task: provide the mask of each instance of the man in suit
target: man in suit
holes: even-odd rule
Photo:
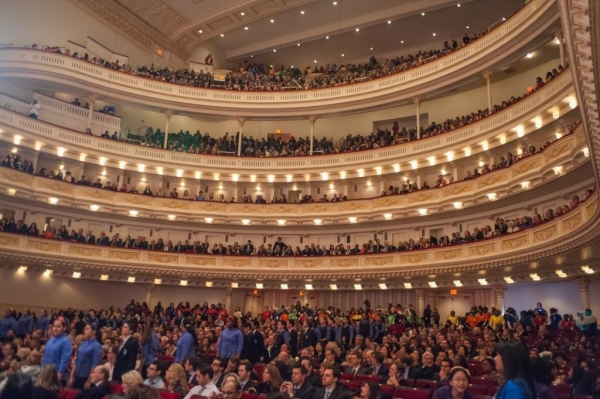
[[[383,365],[383,354],[380,352],[375,352],[372,357],[372,361],[373,365],[371,372],[372,376],[379,376],[382,378],[381,383],[384,385],[389,377],[389,369]]]
[[[268,363],[277,357],[278,353],[279,353],[276,346],[274,344],[274,339],[272,336],[267,338],[267,345],[264,351],[263,358],[263,363]]]
[[[251,240],[248,240],[247,244],[243,246],[243,254],[246,255],[251,255],[254,251],[254,247],[251,242]]]
[[[414,378],[420,379],[424,379],[433,380],[436,372],[438,371],[434,363],[434,357],[432,353],[426,352],[422,355],[422,366],[414,376]]]
[[[195,357],[191,357],[186,360],[184,364],[184,368],[186,375],[186,379],[189,385],[191,386],[196,385],[196,373],[195,371],[198,366],[200,363],[200,358]]]
[[[100,235],[100,236],[97,241],[97,245],[105,246],[109,246],[110,245],[110,241],[109,239],[103,231]]]
[[[341,371],[338,367],[333,369],[326,369],[323,373],[321,380],[323,385],[323,388],[316,389],[312,399],[349,399],[353,397],[354,393],[348,390],[342,385],[337,383],[341,376]]]
[[[239,383],[242,392],[248,392],[252,390],[256,393],[259,386],[251,379],[253,367],[252,362],[245,360],[239,363],[238,369]]]
[[[93,235],[91,231],[88,231],[83,242],[87,244],[94,244],[96,243],[95,236]]]
[[[75,396],[75,399],[100,399],[106,396],[111,395],[111,390],[109,382],[109,371],[103,365],[99,365],[94,368],[90,374],[90,387],[82,391]]]
[[[261,333],[255,330],[252,322],[245,322],[242,328],[244,335],[244,340],[241,358],[249,360],[253,364],[259,362],[261,355],[264,350],[264,339]]]
[[[361,365],[362,357],[359,352],[355,351],[350,351],[347,357],[349,364],[345,371],[346,374],[352,374],[353,376],[358,375],[369,375],[369,370]]]
[[[113,372],[113,380],[121,383],[121,377],[123,373],[135,369],[137,357],[139,350],[139,343],[132,335],[134,331],[134,322],[128,321],[123,324],[121,332],[123,336],[123,340],[119,348],[116,359]]]
[[[305,381],[310,385],[315,388],[321,388],[322,386],[321,379],[317,375],[313,373],[313,362],[311,358],[304,355],[301,359],[301,365],[304,366],[307,371],[307,375]]]
[[[315,389],[310,384],[306,382],[307,371],[305,367],[296,363],[292,370],[291,382],[285,382],[281,385],[280,392],[290,398],[305,399],[313,399]]]

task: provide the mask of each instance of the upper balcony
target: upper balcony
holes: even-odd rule
[[[81,160],[82,154],[88,162],[95,159],[109,166],[119,167],[120,161],[125,161],[128,168],[136,169],[136,164],[143,164],[149,170],[153,167],[166,175],[197,178],[201,172],[204,176],[218,174],[223,181],[232,180],[230,174],[242,174],[241,181],[254,174],[258,181],[267,181],[265,174],[275,174],[274,181],[285,181],[288,174],[303,179],[308,174],[318,175],[325,170],[330,173],[343,172],[347,178],[368,176],[414,169],[430,165],[432,155],[439,162],[457,160],[475,153],[488,150],[525,135],[551,122],[558,116],[564,115],[577,105],[571,73],[567,70],[542,88],[515,104],[482,120],[452,131],[429,138],[374,150],[331,155],[300,157],[261,158],[214,156],[175,152],[123,143],[85,134],[30,118],[6,109],[0,109],[0,127],[8,132],[25,137],[20,145],[38,149],[42,147],[45,152],[56,152],[65,157]],[[13,137],[3,132],[4,140],[13,141]],[[60,116],[60,110],[55,113]]]
[[[43,80],[46,86],[69,87],[94,91],[115,99],[134,101],[145,106],[160,109],[174,109],[185,113],[227,117],[231,116],[293,118],[354,112],[394,104],[464,83],[470,78],[504,62],[525,46],[550,39],[549,35],[543,35],[559,19],[556,0],[532,0],[511,18],[479,39],[455,52],[419,67],[383,78],[362,83],[326,89],[271,93],[241,92],[212,90],[166,83],[115,71],[67,56],[40,51],[23,49],[0,49],[0,75],[6,77]]]

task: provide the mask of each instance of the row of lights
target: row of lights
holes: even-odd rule
[[[595,271],[587,265],[580,268],[587,274],[594,274]],[[556,270],[557,277],[565,278],[569,276],[563,270]],[[529,277],[534,281],[540,281],[541,277],[536,273],[532,273]],[[50,277],[53,273],[53,269],[47,269],[42,273],[46,277]],[[484,278],[478,279],[478,283],[483,286],[489,285],[488,281]],[[511,284],[515,282],[512,277],[507,276],[503,278],[506,283]],[[28,270],[27,266],[20,266],[17,271],[21,274]],[[77,279],[81,277],[82,273],[78,271],[74,271],[72,277]],[[362,284],[358,283],[354,283],[354,290],[363,290]],[[110,276],[107,274],[101,274],[100,280],[105,281],[109,280]],[[459,280],[454,280],[453,283],[455,287],[462,287],[463,283]],[[163,280],[160,278],[155,278],[152,282],[156,285],[162,284]],[[383,290],[389,289],[386,283],[379,283],[378,287]],[[439,286],[434,280],[427,283],[432,288],[436,288]],[[137,279],[133,276],[129,276],[126,281],[133,284]],[[306,290],[313,290],[314,288],[312,284],[308,283],[304,285]],[[403,283],[404,289],[409,289],[413,288],[411,283]],[[180,280],[180,286],[188,286],[188,280]],[[205,287],[213,287],[214,283],[210,281],[205,281]],[[289,285],[287,283],[283,283],[279,286],[285,290],[289,289]],[[264,284],[262,283],[256,283],[256,289],[264,289]],[[239,288],[239,283],[235,282],[231,282],[231,288]],[[337,284],[330,284],[329,286],[331,290],[338,290]]]

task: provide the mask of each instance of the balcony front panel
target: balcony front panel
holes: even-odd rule
[[[572,101],[575,97],[571,73],[567,70],[541,89],[506,109],[467,126],[429,138],[374,150],[328,155],[304,157],[258,158],[202,155],[169,151],[119,142],[85,134],[33,119],[5,109],[0,109],[0,127],[6,131],[0,137],[12,141],[10,132],[19,134],[29,139],[30,147],[37,141],[44,143],[44,147],[67,148],[66,157],[79,159],[80,153],[97,158],[106,157],[116,166],[121,159],[130,164],[141,163],[149,167],[162,167],[173,170],[187,168],[189,172],[200,170],[204,173],[239,173],[260,175],[277,171],[279,175],[328,172],[347,170],[349,178],[354,176],[354,170],[365,168],[365,176],[376,175],[372,168],[377,166],[390,167],[397,163],[406,169],[408,163],[416,159],[419,165],[429,165],[427,158],[433,155],[444,157],[447,152],[455,152],[454,159],[465,157],[464,148],[471,147],[473,154],[482,150],[481,142],[486,141],[489,149],[501,145],[498,135],[517,137],[516,126],[523,125],[524,135],[536,128],[532,120],[538,117],[544,126],[554,120],[554,110],[563,115],[571,110]]]
[[[437,278],[451,278],[452,273],[466,273],[492,269],[557,255],[581,246],[597,236],[598,229],[596,215],[598,208],[598,195],[597,191],[577,208],[551,221],[526,230],[490,239],[467,244],[423,250],[364,255],[319,257],[275,257],[213,256],[157,252],[88,245],[4,233],[0,233],[0,259],[38,263],[48,267],[64,265],[86,271],[134,273],[202,279],[222,278],[275,280],[280,279],[384,278],[429,276],[436,273]]]
[[[168,109],[178,109],[197,113],[254,116],[296,116],[317,115],[353,111],[408,99],[461,80],[483,71],[506,56],[514,49],[521,48],[559,19],[555,0],[533,0],[501,25],[471,44],[444,57],[408,71],[372,81],[347,86],[317,90],[273,93],[239,92],[211,90],[165,83],[115,71],[70,57],[40,51],[19,49],[0,49],[0,71],[10,76],[29,77],[43,79],[45,75],[56,81],[100,89],[103,94],[108,87],[114,95],[124,98],[135,98],[142,102]]]
[[[206,217],[214,218],[215,222],[228,221],[249,218],[255,223],[262,222],[274,224],[278,219],[286,220],[290,223],[311,221],[315,218],[345,223],[345,218],[352,216],[365,220],[382,220],[383,214],[389,213],[399,216],[416,213],[421,208],[427,208],[435,212],[453,209],[453,202],[472,203],[490,193],[495,193],[500,197],[520,186],[523,181],[530,181],[532,187],[554,175],[553,168],[562,166],[561,173],[568,173],[576,164],[573,160],[586,147],[584,127],[580,124],[573,133],[558,140],[545,150],[525,158],[509,167],[485,174],[475,179],[459,181],[445,186],[404,194],[341,202],[322,202],[302,204],[289,203],[265,204],[199,201],[149,196],[119,192],[68,183],[58,180],[35,176],[6,168],[0,168],[0,188],[6,190],[15,189],[20,194],[46,202],[50,196],[73,206],[86,208],[93,204],[101,206],[100,212],[127,214],[129,210],[136,210],[143,216],[165,217],[172,214],[185,220],[202,220]]]

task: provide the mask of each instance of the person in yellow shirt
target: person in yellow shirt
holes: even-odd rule
[[[451,311],[450,315],[447,317],[447,321],[451,323],[449,324],[456,325],[457,325],[458,321],[458,317],[456,317],[455,311]]]
[[[495,308],[492,315],[489,320],[489,325],[495,330],[498,324],[499,325],[503,326],[505,325],[505,321],[504,317],[500,314],[500,310],[496,309]]]

